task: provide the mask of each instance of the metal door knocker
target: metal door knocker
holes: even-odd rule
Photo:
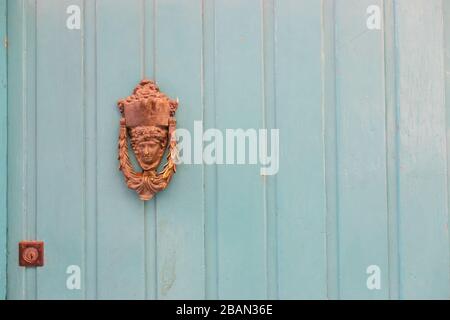
[[[172,100],[160,91],[156,83],[144,78],[134,90],[132,95],[117,102],[121,114],[118,147],[120,169],[124,175],[127,186],[137,192],[141,200],[151,200],[156,193],[165,189],[176,171],[175,160],[177,156],[177,147],[175,134],[176,124],[175,113],[178,107],[178,100]],[[130,160],[128,152],[128,134],[130,137],[131,145],[142,172],[135,172]],[[167,146],[169,146],[168,160],[160,174],[157,170],[164,156]]]

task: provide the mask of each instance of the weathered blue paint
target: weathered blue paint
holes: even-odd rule
[[[122,181],[123,177],[117,170],[117,161],[108,156],[117,152],[116,140],[117,128],[116,100],[129,95],[130,89],[136,85],[136,79],[142,77],[142,62],[143,56],[141,50],[143,46],[142,25],[143,10],[141,1],[97,0],[95,22],[97,43],[96,50],[96,93],[95,111],[96,131],[96,158],[97,186],[96,190],[97,216],[96,242],[97,278],[97,296],[101,299],[118,298],[125,296],[135,299],[143,299],[145,295],[146,274],[145,217],[144,203],[134,200],[135,195],[122,185],[118,185],[113,181]],[[117,237],[121,234],[128,236]],[[152,251],[156,248],[148,248]]]
[[[324,109],[322,84],[324,79],[322,71],[322,4],[318,1],[308,1],[298,2],[294,0],[275,2],[275,78],[275,127],[280,128],[280,170],[277,176],[267,178],[276,182],[275,210],[277,226],[278,262],[278,297],[284,299],[325,299],[327,295],[326,216],[326,200],[325,187],[323,121]],[[288,183],[295,176],[296,182]],[[292,250],[293,243],[297,244],[296,249]]]
[[[63,298],[83,298],[83,291],[65,289],[66,270],[69,265],[78,265],[85,271],[84,258],[85,239],[79,236],[84,232],[84,218],[85,203],[84,186],[85,176],[84,172],[85,150],[83,135],[84,125],[84,98],[82,56],[82,31],[65,29],[66,14],[59,14],[60,10],[70,5],[81,5],[82,1],[66,1],[53,0],[42,2],[34,2],[36,31],[35,45],[36,55],[34,60],[36,73],[34,75],[36,85],[34,94],[35,114],[34,134],[35,148],[35,179],[36,189],[34,201],[36,205],[36,238],[46,242],[46,267],[37,270],[36,298],[41,299]],[[54,283],[58,283],[62,291],[54,290]],[[59,28],[62,32],[54,33]],[[63,259],[58,258],[62,252]]]
[[[8,78],[8,299],[62,298],[67,299],[151,299],[204,298],[365,299],[450,298],[448,215],[448,127],[450,80],[449,6],[444,1],[408,0],[388,1],[242,0],[8,0],[8,24]],[[126,96],[143,76],[156,79],[164,91],[182,101],[177,116],[179,126],[193,131],[195,120],[202,120],[204,128],[280,128],[280,170],[276,176],[260,176],[259,166],[220,166],[180,165],[171,186],[147,204],[139,201],[134,192],[127,189],[117,168],[118,98]],[[46,266],[37,270],[17,267],[17,242],[26,238],[46,241]],[[66,268],[72,264],[82,267],[82,290],[66,289]],[[82,30],[66,29],[67,6],[79,5],[82,12]],[[367,30],[367,6],[378,5],[384,18],[381,30]],[[381,289],[368,290],[366,269],[373,264],[381,269]]]
[[[255,166],[226,166],[222,165],[217,168],[216,192],[217,196],[216,212],[217,216],[218,286],[218,297],[226,299],[236,298],[241,299],[253,298],[258,299],[267,297],[267,256],[266,221],[267,212],[264,207],[264,179],[259,174],[259,168]],[[264,85],[263,79],[263,33],[262,22],[263,8],[261,1],[253,0],[243,2],[238,0],[215,1],[215,77],[214,81],[215,91],[215,108],[216,128],[224,131],[227,128],[263,128]],[[238,202],[235,195],[240,195]]]
[[[203,299],[205,295],[204,209],[203,186],[203,167],[199,165],[181,166],[177,172],[178,179],[174,179],[167,191],[159,194],[154,204],[149,203],[151,210],[146,212],[149,219],[156,214],[156,240],[157,264],[156,285],[157,289],[156,296],[161,299],[177,299],[182,298]],[[178,125],[193,132],[194,121],[203,120],[202,80],[202,2],[187,0],[155,1],[155,26],[154,61],[153,72],[158,83],[166,83],[164,90],[172,97],[179,97],[181,104],[177,118]],[[176,193],[178,200],[174,202],[173,197]],[[184,70],[180,74],[177,70]],[[174,25],[173,20],[178,21]]]
[[[450,41],[445,41],[444,53],[445,73],[445,98],[446,120],[446,133],[447,141],[446,139],[447,161],[447,206],[448,218],[447,227],[450,222],[450,189],[449,185],[450,177],[450,141],[449,137],[450,121]],[[445,1],[444,0],[443,5],[444,14],[443,12],[444,20],[444,35],[445,39],[450,39],[450,3]],[[449,252],[450,250],[450,237],[448,237],[449,243]]]
[[[400,298],[449,298],[449,266],[447,189],[445,83],[444,53],[443,2],[438,0],[432,3],[417,0],[411,1],[402,0],[395,3],[395,10],[397,17],[396,30],[398,58],[397,68],[398,152],[398,204],[399,226],[398,233],[400,260]]]
[[[349,11],[348,1],[336,1],[335,15],[336,27],[335,33],[336,89],[336,142],[338,147],[336,156],[337,178],[339,253],[340,299],[362,299],[387,298],[389,287],[384,285],[380,290],[368,290],[366,284],[367,275],[365,271],[369,265],[375,265],[386,271],[381,274],[381,283],[388,283],[388,256],[386,180],[385,92],[384,81],[384,34],[378,30],[368,30],[366,24],[355,18],[358,12],[365,12],[370,5],[376,5],[383,9],[383,1],[364,0],[355,3]]]
[[[17,242],[26,238],[25,232],[26,228],[24,224],[26,211],[24,205],[25,187],[23,180],[25,175],[24,170],[25,160],[23,147],[25,126],[24,119],[24,87],[23,80],[25,73],[25,65],[26,57],[23,53],[24,40],[23,35],[24,10],[22,1],[8,1],[8,36],[15,40],[8,43],[8,69],[16,71],[8,74],[8,154],[7,158],[8,162],[8,175],[14,174],[14,179],[8,179],[8,243],[7,294],[7,298],[23,299],[27,298],[25,284],[25,270],[17,267],[18,256],[17,255]],[[10,17],[16,17],[12,20]]]
[[[2,0],[0,3],[0,39],[2,43],[0,46],[0,300],[5,299],[6,295],[6,282],[7,278],[6,271],[6,253],[7,231],[7,56],[5,39],[6,41],[7,15],[7,5],[6,0]]]

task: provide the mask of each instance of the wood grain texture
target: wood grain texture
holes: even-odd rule
[[[7,277],[6,272],[6,257],[7,235],[7,54],[5,45],[1,45],[0,50],[0,178],[0,260],[0,300],[6,299],[6,281]],[[0,3],[0,40],[5,41],[7,34],[7,4],[6,0],[2,0]]]
[[[218,266],[219,273],[218,286],[218,298],[223,299],[246,299],[250,298],[263,299],[267,297],[267,273],[265,216],[263,199],[264,193],[264,180],[257,165],[235,165],[231,166],[219,165],[217,175],[217,185]],[[262,106],[264,95],[262,78],[263,72],[263,58],[261,54],[263,33],[261,22],[263,14],[261,2],[256,0],[245,1],[233,0],[217,0],[215,4],[216,48],[215,67],[216,127],[224,132],[226,128],[237,129],[261,128],[263,124]]]
[[[218,240],[217,232],[218,228],[217,223],[218,216],[217,207],[217,186],[217,166],[204,166],[204,203],[205,225],[205,293],[207,299],[218,299],[218,254],[217,250]],[[215,1],[203,1],[203,51],[202,55],[203,71],[203,113],[204,129],[216,128],[215,70],[216,70],[215,61],[216,57],[215,42]]]
[[[386,167],[387,187],[388,231],[388,242],[389,284],[389,299],[398,299],[400,288],[400,271],[399,267],[400,259],[398,245],[399,245],[398,236],[398,220],[399,216],[398,205],[398,150],[397,127],[398,112],[397,111],[397,88],[396,67],[397,59],[396,48],[395,17],[394,2],[386,2],[384,5],[384,33],[385,37],[384,41],[385,53],[385,86],[386,108]]]
[[[102,0],[97,2],[97,164],[97,238],[98,298],[103,299],[127,298],[136,299],[145,299],[145,266],[144,204],[136,199],[134,192],[127,188],[118,169],[116,144],[117,140],[119,115],[116,105],[117,99],[128,96],[139,81],[142,71],[142,39],[141,35],[142,17],[142,3],[138,0],[127,1],[113,0]]]
[[[8,74],[8,177],[8,231],[8,261],[7,298],[14,299],[28,299],[32,293],[27,290],[25,279],[26,271],[18,266],[18,257],[17,242],[27,238],[26,220],[27,208],[25,199],[26,191],[26,172],[25,167],[27,159],[26,147],[26,113],[25,85],[27,74],[27,70],[25,50],[27,42],[25,38],[26,16],[25,1],[14,1],[10,0],[7,4],[8,8],[8,36],[11,41],[8,47],[8,57],[14,56],[18,58],[8,60],[8,70],[16,70]],[[16,19],[9,18],[16,17]]]
[[[443,12],[444,34],[444,41],[445,49],[444,47],[445,79],[445,99],[446,121],[446,138],[447,160],[447,210],[448,214],[447,227],[450,223],[450,184],[449,186],[450,178],[450,170],[449,172],[450,164],[450,39],[450,3],[447,1],[443,1]],[[450,254],[450,236],[449,238],[449,256]]]
[[[336,132],[337,128],[336,117],[336,85],[335,28],[335,1],[322,1],[322,50],[321,54],[322,74],[322,102],[323,114],[324,156],[324,168],[326,191],[326,241],[327,275],[327,298],[335,300],[339,298],[339,272],[338,221],[337,208],[338,204],[337,189],[337,149]]]
[[[36,2],[36,44],[36,72],[33,86],[35,90],[35,112],[29,115],[34,115],[35,167],[30,169],[30,175],[34,168],[36,214],[36,232],[34,238],[45,241],[46,257],[46,266],[37,270],[37,299],[79,299],[84,297],[82,290],[67,290],[66,285],[66,269],[72,265],[78,265],[84,272],[84,238],[79,236],[84,235],[84,224],[83,220],[84,202],[84,126],[81,31],[65,29],[67,14],[61,14],[70,5],[81,5],[81,1],[54,1]]]
[[[84,119],[84,137],[85,141],[84,150],[84,195],[85,199],[84,222],[84,262],[85,268],[82,277],[82,289],[86,299],[95,299],[98,295],[98,287],[97,248],[98,244],[97,231],[97,165],[97,115],[97,51],[96,41],[97,39],[97,27],[96,23],[97,19],[96,1],[85,1],[83,4],[83,13],[84,28],[82,32],[82,40],[81,45],[83,49],[83,55],[82,77],[84,97],[83,101]]]
[[[144,218],[145,222],[145,257],[146,295],[146,299],[157,299],[158,295],[157,250],[157,222],[156,197],[154,202],[144,204],[145,216]],[[156,79],[155,55],[156,25],[156,0],[146,0],[142,3],[143,15],[143,21],[141,33],[143,43],[142,58],[142,66],[141,70],[142,76],[151,79]]]
[[[203,169],[201,165],[180,165],[177,169],[176,178],[171,183],[168,189],[158,195],[156,201],[157,229],[157,260],[158,298],[165,299],[205,299],[204,229],[203,196]],[[171,97],[180,99],[180,105],[177,114],[178,127],[194,131],[194,121],[203,121],[202,88],[202,2],[198,0],[161,0],[156,2],[155,28],[156,32],[155,46],[155,67],[156,79],[161,88]],[[176,196],[177,202],[172,201]]]
[[[323,118],[322,99],[322,68],[321,64],[322,40],[321,22],[322,6],[319,1],[281,1],[275,3],[276,37],[275,61],[276,69],[276,127],[280,129],[280,172],[274,177],[267,178],[277,180],[276,197],[277,220],[279,299],[323,299],[327,297],[326,248],[326,225]]]
[[[7,146],[8,178],[8,255],[0,254],[0,299],[5,289],[3,269],[7,260],[8,299],[205,299],[387,299],[429,298],[448,299],[450,295],[448,218],[449,113],[449,7],[445,1],[407,0],[338,1],[297,0],[8,0],[8,87],[4,80],[6,55],[0,50],[0,170],[7,170],[3,157]],[[155,79],[163,91],[173,98],[179,97],[178,127],[194,131],[194,121],[201,121],[205,130],[280,128],[280,169],[276,176],[260,176],[260,165],[181,165],[168,188],[145,205],[126,187],[117,162],[118,111],[116,101],[127,96],[143,76]],[[26,239],[45,240],[47,261],[43,268],[26,270],[17,266],[17,242]],[[79,5],[82,16],[81,30],[66,29],[67,6]],[[69,290],[66,286],[68,265],[81,267],[81,290]],[[377,5],[382,15],[381,30],[367,30],[368,5]],[[381,272],[381,289],[369,290],[366,285],[369,265],[377,265]],[[0,201],[0,251],[5,237],[5,217],[2,213],[3,197]],[[7,139],[5,133],[6,97],[8,108]],[[0,196],[6,182],[0,174]],[[0,13],[6,9],[5,2],[0,0]]]
[[[448,299],[450,295],[447,197],[446,186],[446,133],[444,97],[445,93],[443,45],[443,36],[442,1],[427,2],[418,0],[408,1],[401,0],[396,2],[396,29],[398,57],[398,127],[399,155],[398,162],[399,196],[399,234],[401,298],[431,298]]]
[[[337,1],[335,11],[336,34],[335,43],[336,65],[336,116],[337,166],[339,257],[340,297],[345,299],[388,298],[388,263],[386,185],[385,128],[384,57],[383,30],[369,30],[366,25],[367,15],[362,15],[370,5],[376,5],[382,10],[383,1],[360,1],[356,4],[351,1]],[[381,269],[381,290],[368,290],[366,283],[368,267],[374,265]]]

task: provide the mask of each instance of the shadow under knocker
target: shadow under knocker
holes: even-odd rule
[[[178,107],[178,100],[172,100],[160,91],[156,83],[144,78],[134,90],[132,95],[117,102],[121,114],[119,140],[118,145],[120,169],[124,175],[127,186],[137,192],[141,200],[151,200],[156,193],[165,189],[176,171],[176,161],[178,154],[175,134],[176,124],[175,113]],[[131,163],[128,152],[128,136],[130,136],[131,145],[142,172],[136,172]],[[158,174],[157,170],[162,160],[168,145],[169,149],[166,163],[162,171]]]

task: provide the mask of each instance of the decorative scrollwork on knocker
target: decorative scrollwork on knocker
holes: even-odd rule
[[[176,171],[176,160],[178,154],[175,134],[176,126],[175,113],[178,107],[178,100],[172,100],[161,92],[154,81],[143,79],[134,90],[132,95],[117,102],[121,114],[118,150],[119,168],[123,174],[128,187],[136,191],[141,200],[151,200],[156,193],[165,189]],[[135,171],[130,160],[128,148],[128,137],[130,137],[131,146],[142,172]],[[161,172],[156,172],[161,163],[167,148],[169,148],[166,164]]]

